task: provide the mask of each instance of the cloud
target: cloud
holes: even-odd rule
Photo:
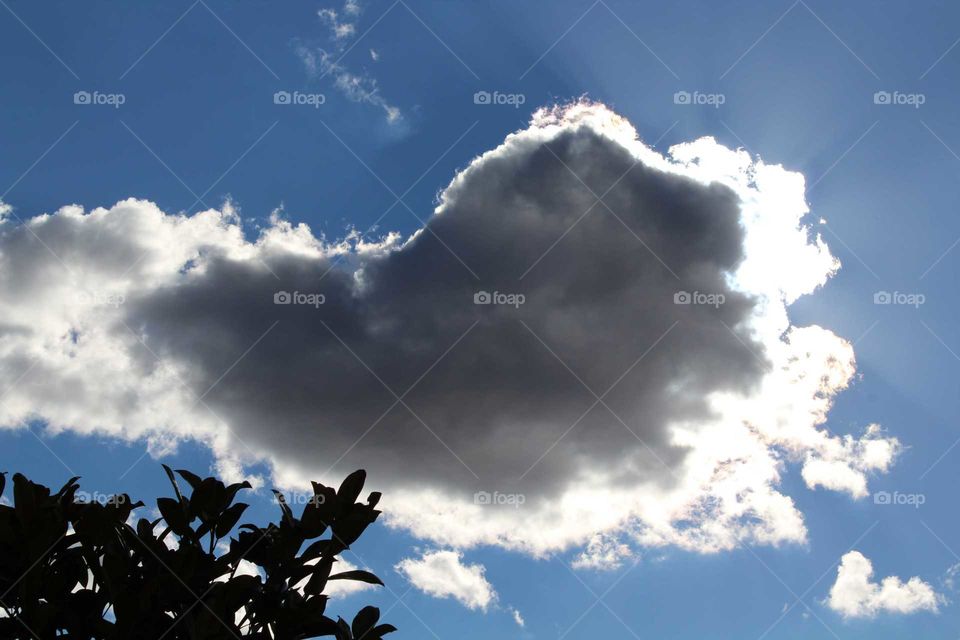
[[[633,555],[630,547],[615,537],[599,534],[592,537],[584,550],[572,563],[573,568],[578,569],[609,570],[615,569],[620,567],[624,559],[628,558]]]
[[[444,189],[425,227],[405,239],[394,233],[366,243],[355,233],[331,240],[275,215],[257,235],[248,237],[230,205],[188,216],[165,213],[152,203],[133,199],[87,212],[75,204],[0,230],[0,387],[10,390],[0,406],[0,424],[13,429],[41,419],[50,429],[146,441],[155,456],[170,453],[183,440],[202,441],[235,476],[253,463],[266,462],[274,484],[293,489],[311,479],[335,483],[352,468],[368,468],[371,486],[383,490],[386,523],[448,548],[496,545],[540,556],[586,546],[583,566],[620,559],[640,548],[673,546],[709,554],[744,542],[775,545],[807,540],[802,514],[778,486],[786,465],[799,465],[808,486],[864,496],[869,474],[888,470],[901,446],[874,424],[859,434],[832,435],[823,426],[835,395],[847,387],[856,370],[851,344],[820,327],[791,327],[785,307],[823,284],[839,266],[821,239],[801,221],[806,213],[803,177],[705,139],[675,146],[665,157],[642,143],[629,123],[602,105],[582,102],[538,111],[529,126],[473,161]]]
[[[343,39],[348,39],[356,34],[356,25],[354,21],[361,12],[361,8],[360,3],[356,0],[346,0],[343,6],[342,13],[338,13],[335,9],[327,8],[318,10],[317,14],[323,23],[327,25],[330,30],[333,37],[338,40]],[[341,18],[345,15],[345,19]]]
[[[404,559],[396,566],[396,570],[400,573],[418,589],[429,595],[439,598],[453,598],[469,609],[486,611],[489,606],[497,600],[497,594],[484,576],[485,568],[479,564],[463,564],[463,554],[449,549],[424,553],[420,559]],[[523,625],[521,618],[518,624]]]
[[[827,602],[829,607],[846,618],[866,618],[873,617],[880,613],[909,614],[921,611],[938,612],[940,606],[945,599],[929,585],[918,577],[912,577],[905,582],[894,576],[883,578],[879,583],[871,581],[874,573],[872,563],[864,555],[857,551],[851,551],[844,555],[839,566],[836,582],[831,588]]]
[[[865,497],[868,493],[866,473],[870,471],[886,472],[892,464],[898,449],[898,442],[882,437],[880,425],[872,424],[866,428],[865,438],[855,439],[848,435],[834,441],[828,449],[809,452],[802,468],[802,476],[809,487],[814,488],[820,486],[832,490],[846,492],[857,498]]]
[[[517,609],[512,608],[510,611],[514,621],[519,627],[524,628],[525,626],[525,620]]]
[[[328,25],[332,32],[333,37],[337,39],[343,39],[348,38],[354,35],[356,31],[355,24],[348,22],[341,22],[337,12],[332,9],[323,9],[318,11],[318,15],[324,23]]]
[[[400,120],[402,116],[400,109],[388,102],[381,94],[378,82],[373,76],[366,72],[353,72],[341,61],[349,50],[347,43],[356,35],[356,20],[361,11],[360,4],[354,0],[347,0],[341,13],[329,8],[319,10],[318,15],[329,30],[332,47],[330,51],[301,44],[296,47],[296,51],[310,77],[314,78],[330,76],[336,88],[353,102],[370,104],[384,109],[388,122],[394,123]],[[370,48],[371,59],[375,62],[379,60],[379,54]]]
[[[946,588],[952,591],[957,587],[957,577],[960,576],[960,562],[950,566],[945,575],[943,581]]]

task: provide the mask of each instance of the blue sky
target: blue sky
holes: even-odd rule
[[[413,233],[434,209],[436,196],[471,160],[526,126],[535,108],[588,96],[625,117],[657,152],[705,136],[806,176],[810,223],[844,266],[826,285],[788,307],[792,325],[819,325],[854,343],[858,376],[837,398],[825,425],[835,434],[855,434],[874,421],[904,446],[887,473],[870,473],[868,497],[808,488],[797,466],[786,466],[780,490],[793,499],[807,526],[807,544],[753,545],[706,555],[666,546],[638,549],[635,557],[610,570],[571,569],[577,548],[540,558],[487,545],[464,550],[463,563],[482,565],[499,602],[483,611],[422,592],[393,569],[400,560],[443,546],[379,524],[358,546],[356,559],[384,577],[389,589],[350,595],[336,603],[345,613],[374,602],[399,629],[398,637],[532,638],[659,637],[686,638],[956,638],[960,618],[947,571],[960,561],[960,519],[957,515],[960,336],[956,290],[960,155],[958,10],[948,3],[683,2],[666,5],[625,2],[473,3],[362,0],[355,15],[338,2],[230,3],[213,0],[132,4],[6,1],[0,13],[4,98],[0,104],[0,198],[22,220],[76,203],[88,210],[132,197],[149,200],[168,213],[192,213],[232,202],[252,239],[279,206],[287,219],[334,240],[351,228]],[[165,478],[143,442],[45,431],[42,419],[0,431],[0,467],[57,485],[75,472],[89,491],[121,490],[143,498],[164,493]],[[938,610],[847,619],[824,602],[837,576],[837,562],[853,548],[873,561],[874,579],[919,577],[943,597]],[[200,444],[186,443],[164,461],[198,471],[210,469],[214,457]],[[924,295],[921,306],[874,304],[880,291]],[[882,491],[922,497],[922,506],[877,504],[873,496]],[[331,52],[337,68],[311,70],[303,52]],[[522,97],[522,104],[476,104],[477,91]],[[323,96],[321,104],[275,104],[275,93]],[[255,500],[254,518],[270,518],[275,508],[264,491]],[[355,29],[337,40],[324,8]],[[122,105],[74,103],[77,91],[90,94]],[[359,81],[353,93],[336,84],[337,76]],[[512,619],[513,608],[526,620],[523,629]]]

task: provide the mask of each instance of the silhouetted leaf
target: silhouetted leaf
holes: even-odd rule
[[[81,476],[73,476],[68,482],[63,485],[56,495],[61,498],[65,496],[68,492],[72,495],[73,491],[75,491],[78,486],[76,482]]]
[[[384,635],[397,631],[397,628],[390,624],[383,624],[375,627],[371,632],[369,637],[363,640],[378,640]]]
[[[337,519],[333,525],[333,534],[336,540],[348,547],[356,540],[371,523],[375,521],[380,512],[376,510],[370,509],[364,505],[360,505],[353,508],[348,514]]]
[[[350,570],[352,571],[343,572],[329,576],[328,580],[338,580],[342,579],[359,581],[372,584],[383,586],[383,582],[374,574],[363,570]]]
[[[312,574],[310,579],[304,588],[304,592],[310,595],[316,595],[321,593],[325,587],[331,572],[334,558],[322,558],[312,569]]]
[[[226,489],[226,505],[232,504],[239,490],[244,489],[251,489],[251,484],[247,481],[243,481],[243,482],[231,484]]]
[[[313,482],[314,495],[303,510],[300,521],[303,534],[308,538],[319,537],[333,521],[339,510],[336,491],[319,483]]]
[[[355,503],[363,487],[366,477],[366,472],[363,470],[357,470],[344,479],[337,491],[337,497],[342,507]]]
[[[190,505],[191,513],[205,523],[210,523],[216,518],[225,506],[224,501],[226,490],[224,484],[214,478],[206,478],[195,488],[190,498]]]
[[[221,516],[216,526],[215,533],[218,538],[223,538],[229,534],[249,505],[245,503],[236,503],[225,510]]]
[[[359,640],[365,637],[370,630],[374,627],[379,619],[380,613],[378,608],[371,606],[366,606],[358,612],[354,618],[352,625],[353,636]]]
[[[351,631],[350,627],[346,621],[341,618],[338,618],[337,623],[338,630],[337,635],[338,640],[353,640]]]
[[[175,471],[188,482],[193,490],[196,491],[202,480],[199,476],[187,470],[183,469],[179,469]]]
[[[155,525],[145,518],[140,518],[137,523],[136,532],[140,538],[153,540],[154,536],[153,531]]]
[[[324,539],[325,540],[317,540],[308,546],[300,556],[305,560],[310,560],[323,555],[329,555],[337,552],[332,549],[337,548],[338,544],[336,541]]]
[[[182,502],[183,501],[183,497],[180,490],[173,472],[167,465],[163,464],[162,463],[162,467],[166,473],[173,487],[178,500]]]
[[[157,506],[166,523],[174,533],[180,536],[187,536],[191,533],[188,521],[181,504],[171,498],[157,498]]]
[[[224,600],[227,608],[231,613],[234,612],[255,596],[262,586],[260,576],[242,575],[234,577],[225,583],[224,594]]]
[[[291,524],[294,518],[291,510],[283,494],[274,488],[272,491],[274,494],[283,514],[284,519]]]

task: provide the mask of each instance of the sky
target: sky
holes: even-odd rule
[[[960,260],[960,180],[958,9],[946,2],[622,2],[486,3],[359,0],[274,3],[176,2],[133,4],[0,1],[0,468],[58,487],[74,474],[94,497],[122,491],[147,501],[168,491],[160,464],[255,481],[250,518],[264,523],[278,512],[269,487],[297,494],[311,478],[334,484],[355,468],[366,468],[385,513],[344,560],[380,574],[387,587],[337,594],[329,609],[346,617],[370,602],[406,637],[519,638],[955,638],[960,632],[960,519],[957,515],[960,341],[954,280]]]

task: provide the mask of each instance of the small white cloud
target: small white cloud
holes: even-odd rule
[[[357,34],[356,24],[354,19],[360,15],[361,8],[357,0],[347,0],[341,12],[329,8],[319,10],[317,14],[330,31],[330,38],[332,42],[332,51],[310,48],[302,45],[297,47],[297,53],[304,65],[309,77],[330,76],[334,82],[334,86],[353,102],[365,103],[380,107],[384,110],[388,122],[395,123],[401,119],[401,112],[381,95],[377,79],[365,72],[353,72],[340,61],[348,51],[347,41]],[[371,48],[369,52],[373,62],[379,61],[379,53]]]
[[[572,563],[574,569],[612,570],[621,566],[623,560],[631,555],[631,549],[615,537],[599,534],[592,537],[586,548]]]
[[[514,620],[516,624],[522,628],[525,627],[525,621],[519,611],[515,608],[511,608],[511,613]]]
[[[485,578],[485,568],[479,564],[462,564],[463,555],[459,551],[443,550],[424,553],[419,560],[405,559],[396,565],[396,570],[403,575],[417,588],[427,594],[439,598],[454,598],[469,609],[486,611],[490,604],[496,601],[497,595],[492,586]]]
[[[944,583],[948,590],[952,590],[956,589],[958,577],[960,577],[960,562],[949,567],[944,578]]]
[[[872,472],[887,472],[902,448],[897,438],[885,438],[879,425],[872,424],[867,427],[862,438],[856,439],[849,435],[836,440],[820,450],[809,453],[801,471],[804,481],[812,490],[820,486],[835,491],[848,493],[855,498],[862,498],[868,495],[867,484],[867,473]]]
[[[323,9],[318,11],[318,15],[324,23],[328,25],[335,39],[339,40],[349,38],[355,34],[356,29],[354,23],[341,21],[337,12],[332,9]]]
[[[873,570],[871,561],[858,551],[849,551],[841,560],[836,581],[830,591],[826,605],[846,618],[869,618],[881,613],[909,614],[921,611],[938,612],[940,606],[945,599],[929,585],[918,577],[912,577],[905,582],[894,576],[889,576],[878,582],[872,582]]]
[[[392,123],[397,121],[401,115],[398,108],[389,104],[382,96],[376,79],[366,74],[356,74],[347,70],[341,65],[329,59],[329,54],[323,52],[320,57],[321,67],[325,73],[333,76],[335,85],[351,102],[366,103],[381,107],[384,111],[388,121]]]

